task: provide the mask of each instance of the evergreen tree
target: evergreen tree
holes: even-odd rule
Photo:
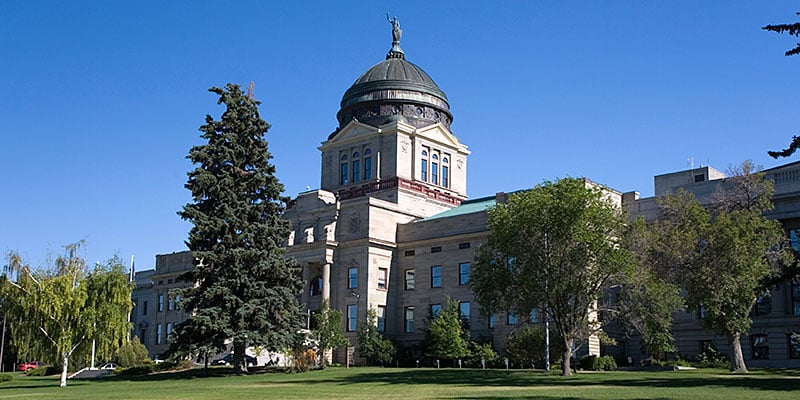
[[[193,199],[179,214],[193,224],[187,244],[195,260],[195,268],[182,277],[195,285],[182,291],[182,306],[192,316],[176,329],[170,352],[174,354],[190,354],[199,350],[222,349],[226,340],[233,341],[233,362],[236,372],[247,372],[244,354],[248,346],[260,346],[272,352],[290,348],[301,325],[300,312],[297,297],[303,286],[300,270],[293,261],[285,258],[281,243],[290,234],[289,222],[281,218],[287,200],[280,195],[284,188],[275,175],[267,142],[264,137],[270,125],[259,117],[257,101],[244,94],[238,85],[228,84],[224,89],[215,87],[208,90],[219,96],[218,104],[224,104],[226,108],[219,121],[207,115],[205,124],[199,128],[206,143],[192,148],[188,157],[197,167],[189,173],[186,188],[191,191]]]
[[[780,33],[787,33],[792,36],[800,36],[800,22],[795,22],[797,23],[787,24],[767,25],[761,28],[764,30]],[[794,135],[788,148],[777,151],[768,151],[768,154],[775,159],[782,157],[788,157],[794,153],[800,146],[800,137]],[[785,52],[785,56],[790,56],[800,54],[800,42],[795,47]],[[798,11],[797,15],[800,15]]]

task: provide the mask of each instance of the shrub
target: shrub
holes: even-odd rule
[[[508,338],[505,344],[505,356],[514,364],[525,368],[534,366],[543,367],[545,362],[545,331],[543,327],[529,325],[512,333]],[[561,358],[565,348],[564,342],[558,338],[551,334],[550,347],[550,355],[551,369],[555,362]]]
[[[476,368],[481,368],[481,360],[484,360],[487,366],[490,367],[498,357],[497,353],[495,352],[490,343],[480,343],[472,340],[469,344],[469,349],[470,353],[467,357],[466,362],[468,366]]]
[[[13,379],[13,375],[9,374],[0,374],[0,383],[9,381]]]
[[[292,372],[305,372],[312,368],[316,365],[316,352],[312,349],[300,349],[293,351],[293,361]]]
[[[701,368],[717,368],[724,369],[730,367],[730,362],[727,355],[718,351],[713,347],[708,347],[701,353],[697,357],[695,364],[696,367]]]
[[[155,364],[151,363],[146,363],[140,365],[119,370],[117,374],[122,375],[143,375],[151,373],[155,371]]]
[[[617,366],[615,359],[609,355],[598,357],[594,355],[588,355],[580,358],[580,368],[584,370],[601,371],[608,371],[615,370]]]
[[[137,366],[145,364],[149,362],[148,353],[147,349],[139,340],[135,335],[134,338],[121,346],[115,353],[115,359],[119,366],[125,368]]]

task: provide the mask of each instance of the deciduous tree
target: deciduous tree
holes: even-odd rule
[[[790,254],[784,247],[785,237],[779,221],[766,219],[762,213],[771,209],[772,182],[765,179],[763,174],[755,171],[751,163],[745,162],[734,172],[733,176],[722,183],[708,208],[704,208],[691,194],[684,192],[665,197],[660,203],[662,218],[654,224],[660,245],[654,251],[652,259],[657,260],[674,280],[687,290],[686,302],[690,310],[703,311],[703,327],[726,337],[730,345],[731,371],[747,372],[741,348],[740,337],[748,331],[752,323],[750,312],[763,288],[762,284]]]
[[[327,362],[327,349],[333,350],[350,345],[349,340],[343,335],[342,328],[342,324],[343,316],[341,310],[330,309],[329,302],[326,298],[322,303],[320,310],[314,316],[316,324],[316,328],[312,330],[311,335],[312,339],[316,340],[319,346],[321,362],[321,367],[325,369]]]
[[[438,315],[432,315],[425,331],[424,351],[426,356],[435,359],[450,359],[454,360],[463,358],[469,355],[469,344],[460,314],[458,301],[447,298],[445,304]]]
[[[480,304],[487,310],[513,311],[520,315],[527,315],[535,308],[545,309],[564,343],[565,350],[562,356],[562,375],[571,375],[570,363],[574,344],[584,340],[602,328],[596,317],[607,305],[597,303],[602,293],[625,276],[632,265],[630,253],[621,244],[627,220],[620,208],[612,203],[602,189],[583,179],[566,178],[555,182],[545,182],[531,190],[510,195],[507,202],[489,210],[488,225],[490,233],[485,244],[479,248],[477,265],[471,279],[472,288]]]
[[[190,353],[199,349],[222,349],[226,339],[233,341],[234,367],[237,372],[246,372],[245,351],[248,346],[259,345],[270,351],[278,351],[292,347],[301,324],[300,311],[297,298],[303,286],[300,270],[293,260],[286,259],[281,244],[289,234],[289,223],[281,217],[286,201],[281,195],[284,188],[276,176],[265,135],[270,125],[259,116],[259,102],[244,94],[238,85],[228,84],[224,89],[215,87],[208,90],[219,96],[218,103],[226,108],[219,121],[207,115],[205,124],[199,128],[206,143],[191,148],[188,157],[197,167],[190,172],[186,188],[191,191],[193,202],[186,205],[179,215],[193,224],[187,244],[196,261],[196,267],[182,277],[194,285],[182,291],[184,309],[192,315],[176,330],[171,353]]]
[[[369,308],[366,315],[366,319],[360,323],[358,330],[358,344],[357,351],[360,357],[364,357],[370,362],[378,361],[382,364],[390,362],[396,354],[396,349],[393,343],[378,330],[377,321],[377,311],[373,308]]]
[[[113,258],[106,264],[89,271],[84,260],[78,254],[81,243],[67,245],[65,254],[57,257],[53,266],[41,269],[34,269],[24,263],[17,253],[8,253],[9,267],[16,279],[3,279],[2,289],[10,319],[13,336],[17,346],[44,356],[47,361],[61,364],[62,369],[60,386],[65,387],[70,358],[75,354],[89,351],[93,338],[96,342],[99,357],[108,359],[130,333],[129,314],[132,308],[131,293],[132,286],[118,258]]]

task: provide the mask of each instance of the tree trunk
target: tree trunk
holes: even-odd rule
[[[728,335],[728,339],[731,353],[731,365],[730,367],[731,371],[738,373],[748,373],[748,371],[744,361],[741,345],[740,335],[739,333],[736,333]]]
[[[68,364],[69,356],[65,355],[64,357],[63,355],[63,365],[61,374],[60,387],[66,387],[67,385],[67,378]]]
[[[236,374],[248,372],[245,354],[246,348],[246,343],[242,341],[234,341],[233,348],[233,357],[234,371]]]
[[[573,338],[568,338],[570,339],[565,339],[566,350],[564,352],[562,356],[562,376],[572,376],[571,362],[572,352]]]

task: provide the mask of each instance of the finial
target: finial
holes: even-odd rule
[[[400,42],[402,35],[402,31],[400,27],[400,22],[396,16],[391,20],[387,12],[386,17],[388,22],[392,24],[392,38],[393,38],[391,50],[387,53],[386,59],[395,58],[405,59],[404,53],[400,46]]]

